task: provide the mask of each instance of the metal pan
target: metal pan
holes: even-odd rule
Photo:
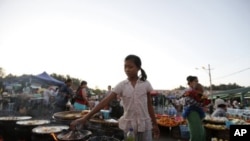
[[[80,111],[65,111],[63,112],[58,112],[53,115],[53,116],[55,119],[68,120],[74,120],[79,118],[82,117],[82,112]]]
[[[41,125],[48,124],[51,122],[48,120],[24,120],[22,121],[17,121],[16,124],[22,126],[36,126]]]
[[[0,121],[13,121],[26,120],[33,118],[29,116],[3,116],[5,117],[0,117]]]
[[[36,134],[45,134],[58,133],[63,131],[64,130],[68,130],[69,128],[69,126],[63,125],[42,125],[44,126],[39,126],[32,129],[32,132]]]

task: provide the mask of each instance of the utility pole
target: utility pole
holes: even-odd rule
[[[209,79],[210,86],[209,91],[209,96],[211,100],[211,105],[209,106],[209,110],[210,112],[208,113],[212,114],[213,110],[213,106],[214,104],[213,99],[212,88],[212,84],[211,71],[210,64],[208,64],[208,68],[204,67],[202,67],[202,69],[208,71]],[[198,69],[197,67],[196,69]]]
[[[211,101],[213,105],[213,101],[212,89],[212,85],[211,72],[210,64],[208,64],[208,69],[209,75],[210,89],[210,93],[211,99],[212,101]]]
[[[207,71],[208,71],[209,77],[209,86],[210,84],[209,92],[211,99],[212,105],[213,103],[213,99],[212,90],[213,92],[212,88],[212,84],[211,71],[210,64],[208,64],[208,68],[204,67],[201,68]],[[196,69],[198,69],[197,67]]]
[[[211,73],[211,71],[210,64],[208,64],[209,80],[210,84],[210,94],[211,100],[211,104],[209,108],[210,113],[211,115],[213,111],[213,107],[214,103],[213,100],[212,87]]]

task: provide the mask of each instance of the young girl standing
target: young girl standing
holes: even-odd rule
[[[155,115],[152,104],[152,100],[150,94],[153,89],[149,81],[146,80],[147,76],[145,72],[141,67],[141,61],[139,57],[135,55],[129,55],[125,58],[125,62],[124,69],[126,74],[128,78],[122,81],[116,85],[111,94],[104,98],[90,113],[83,117],[72,122],[69,128],[73,129],[80,123],[85,124],[88,119],[103,108],[105,106],[112,100],[119,96],[123,102],[124,112],[122,116],[119,120],[119,128],[123,130],[126,134],[129,128],[133,128],[136,137],[136,141],[152,141],[152,128],[153,132],[155,138],[159,139],[160,132],[158,126],[156,122]],[[138,76],[138,71],[140,71],[142,75]]]

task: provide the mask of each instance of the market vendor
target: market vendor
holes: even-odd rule
[[[60,88],[55,100],[56,100],[55,105],[54,113],[55,112],[59,112],[67,110],[67,102],[69,102],[69,101],[73,96],[74,95],[73,91],[71,87],[73,82],[72,79],[68,78],[65,82],[65,84]]]
[[[82,81],[76,92],[75,100],[74,105],[75,110],[86,110],[89,105],[89,101],[87,95],[87,81]]]
[[[214,117],[226,117],[227,105],[227,103],[222,99],[217,99],[216,104],[216,108],[215,106],[216,109],[212,114],[211,116]]]

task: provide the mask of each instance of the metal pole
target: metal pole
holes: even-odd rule
[[[209,109],[210,112],[208,113],[212,114],[213,112],[213,104],[214,106],[213,98],[212,89],[212,85],[211,72],[210,64],[208,64],[208,71],[209,75],[210,89],[210,93],[211,101],[211,105],[209,107],[210,111]]]
[[[212,86],[211,73],[210,64],[208,64],[209,77],[210,87],[210,94],[212,102],[213,105],[213,99],[212,90]]]

